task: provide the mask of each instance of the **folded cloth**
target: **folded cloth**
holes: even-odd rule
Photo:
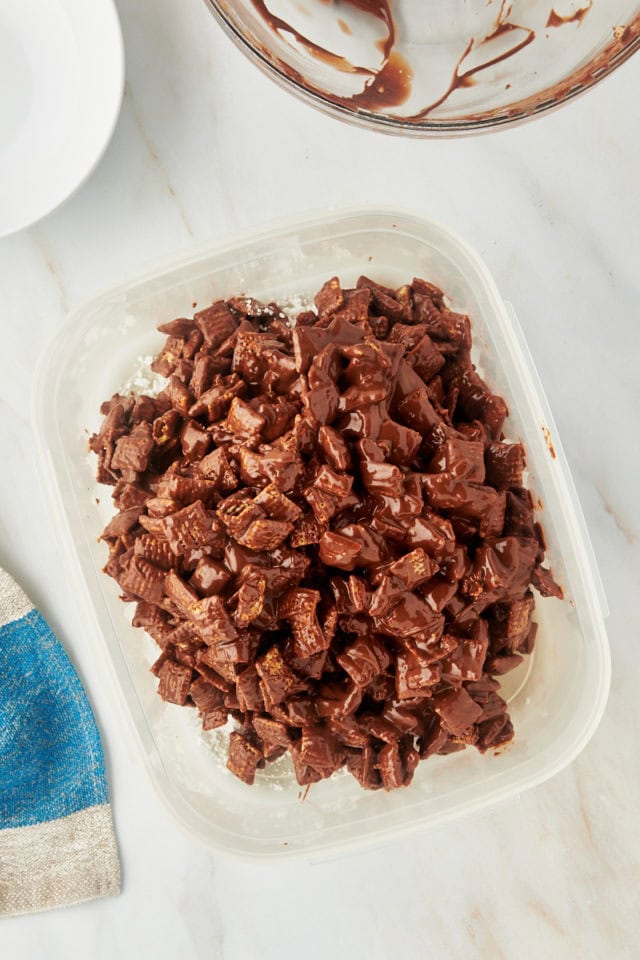
[[[93,714],[81,684],[69,660],[47,624],[12,578],[0,567],[0,915],[14,915],[46,910],[120,892],[120,867],[107,788],[102,747]]]

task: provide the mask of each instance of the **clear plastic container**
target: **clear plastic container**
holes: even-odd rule
[[[473,251],[445,229],[406,212],[360,209],[305,218],[248,233],[221,246],[203,248],[93,299],[73,312],[43,357],[35,385],[35,412],[43,467],[72,565],[86,600],[87,636],[106,651],[132,723],[157,790],[181,821],[208,844],[225,852],[256,859],[314,857],[347,851],[468,814],[539,783],[565,767],[588,742],[602,715],[609,687],[610,665],[604,622],[606,607],[573,483],[532,361],[513,315],[507,310],[489,273]],[[148,666],[155,657],[152,640],[130,626],[130,606],[119,602],[117,585],[101,572],[107,550],[96,540],[110,512],[110,490],[95,485],[95,459],[87,453],[87,434],[99,426],[99,404],[129,380],[139,356],[154,354],[163,340],[155,325],[219,298],[243,292],[262,298],[289,299],[296,294],[309,295],[335,273],[348,285],[364,272],[393,287],[420,275],[443,287],[455,308],[471,314],[477,363],[494,388],[506,397],[511,412],[505,432],[526,444],[530,484],[541,503],[540,518],[547,536],[549,561],[566,594],[565,601],[537,599],[538,640],[534,656],[504,681],[517,736],[507,750],[482,756],[473,749],[421,763],[411,787],[390,793],[363,791],[351,777],[340,773],[312,787],[304,798],[284,758],[249,788],[227,772],[221,734],[202,735],[194,711],[161,702]]]

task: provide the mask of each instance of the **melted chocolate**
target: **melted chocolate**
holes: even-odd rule
[[[407,100],[411,91],[412,70],[407,61],[394,50],[396,31],[389,0],[342,0],[357,9],[376,17],[385,23],[388,36],[378,43],[385,59],[381,68],[376,73],[355,65],[312,41],[285,21],[270,12],[265,0],[252,0],[253,4],[268,25],[277,32],[290,34],[316,57],[334,66],[342,72],[372,75],[363,91],[351,97],[339,97],[320,90],[315,91],[341,105],[374,112],[379,112],[390,107],[399,106]],[[504,21],[506,13],[506,1],[502,0],[494,31],[482,41],[480,45],[487,43],[499,36],[517,30],[524,30],[526,34],[522,41],[503,53],[473,68],[461,73],[460,67],[475,45],[472,38],[457,63],[449,86],[442,96],[421,111],[405,119],[409,122],[416,122],[422,119],[447,100],[456,89],[472,85],[474,75],[512,56],[535,39],[535,31]],[[298,81],[302,79],[296,71],[286,67],[286,71]],[[581,19],[589,8],[577,12]],[[569,19],[577,19],[576,14]]]
[[[579,26],[591,8],[593,0],[588,0],[587,5],[565,16],[560,15],[552,7],[545,27],[559,27],[569,23],[576,22]]]
[[[532,585],[545,597],[563,595],[544,563],[545,546],[530,494],[523,488],[524,448],[502,437],[507,407],[472,367],[470,318],[450,311],[439,288],[417,278],[396,291],[362,276],[349,291],[334,277],[315,295],[316,312],[306,311],[291,330],[277,306],[238,296],[162,326],[168,337],[154,364],[169,380],[158,397],[114,397],[101,407],[105,420],[89,444],[99,459],[99,480],[112,484],[119,513],[102,532],[110,554],[105,570],[136,605],[134,625],[147,629],[162,651],[152,668],[163,700],[196,707],[205,731],[235,719],[239,726],[230,739],[228,768],[244,782],[253,783],[257,769],[289,752],[300,785],[314,782],[345,766],[364,787],[392,789],[409,784],[420,758],[475,745],[482,751],[510,741],[514,731],[491,675],[503,676],[531,652],[535,637]]]
[[[411,91],[412,71],[405,59],[395,51],[390,53],[383,67],[367,84],[362,92],[350,98],[345,98],[338,101],[344,104],[376,112],[388,107],[399,106],[407,100]]]
[[[257,11],[263,19],[276,33],[289,35],[303,46],[315,57],[333,66],[341,72],[357,74],[370,74],[371,71],[354,65],[343,57],[335,54],[311,40],[286,21],[275,15],[270,11],[265,0],[251,0]],[[295,73],[288,68],[286,70],[291,73]]]
[[[525,35],[522,40],[510,49],[499,55],[491,58],[485,62],[464,72],[460,72],[461,66],[475,45],[472,38],[457,63],[449,86],[443,95],[426,108],[406,119],[414,122],[425,118],[435,109],[446,101],[455,90],[472,85],[474,75],[511,57],[534,41],[536,35],[534,30],[509,23],[504,22],[498,24],[495,30],[481,42],[480,46],[491,41],[501,35],[508,34],[514,31],[524,31]]]
[[[384,57],[383,65],[377,72],[358,66],[335,54],[306,37],[287,22],[271,13],[265,0],[252,0],[253,5],[268,25],[276,32],[290,35],[301,44],[314,56],[341,71],[370,77],[363,91],[350,97],[343,97],[314,86],[296,70],[281,61],[279,67],[293,80],[324,98],[345,107],[377,113],[406,102],[411,91],[412,70],[410,64],[395,51],[396,31],[390,0],[336,0],[336,5],[348,5],[385,23],[386,36],[376,42]],[[400,118],[406,123],[416,123],[426,118],[458,89],[472,86],[478,73],[512,57],[535,40],[536,34],[533,29],[510,22],[511,6],[508,0],[501,0],[494,31],[479,42],[471,38],[455,66],[449,86],[442,95],[426,107],[413,115]],[[461,71],[461,67],[471,51],[489,43],[497,37],[515,31],[523,31],[524,37],[510,49],[466,71]],[[581,23],[591,8],[593,0],[588,0],[587,5],[566,16],[559,14],[552,7],[546,25],[548,29],[572,23]],[[351,34],[352,30],[343,18],[338,18],[338,23],[343,32]],[[619,27],[613,30],[617,40],[621,39],[628,29]]]
[[[395,30],[395,25],[391,9],[390,0],[343,0],[341,1],[379,19],[384,23],[387,30],[387,38],[379,42],[380,48],[386,59],[391,52],[395,44],[396,35]]]
[[[395,25],[390,6],[390,0],[341,0],[345,4],[349,4],[357,9],[382,21],[386,28],[386,36],[376,42],[384,58],[383,67],[377,72],[356,65],[311,40],[286,21],[272,14],[265,0],[250,0],[263,19],[277,34],[288,34],[301,44],[315,57],[335,67],[342,72],[372,76],[362,93],[350,98],[334,97],[335,102],[373,110],[402,104],[409,97],[410,89],[411,69],[403,58],[393,51],[396,38]],[[300,73],[283,64],[283,69],[293,78],[304,83]],[[338,23],[344,33],[351,34],[352,30],[342,18],[338,18]],[[328,95],[322,91],[315,90],[323,95]]]

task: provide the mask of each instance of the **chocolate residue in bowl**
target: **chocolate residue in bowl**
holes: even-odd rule
[[[396,31],[395,24],[390,5],[390,0],[345,0],[343,1],[358,9],[381,20],[385,24],[387,31],[387,38],[379,42],[379,48],[385,57],[388,58],[395,44]]]
[[[381,69],[365,87],[363,91],[350,98],[343,98],[339,101],[345,105],[368,110],[375,112],[386,107],[399,106],[407,100],[411,92],[412,71],[406,60],[398,52],[392,51]]]
[[[371,74],[370,70],[356,66],[346,59],[330,51],[324,47],[316,43],[299,31],[288,22],[277,16],[270,11],[265,0],[251,0],[254,6],[260,15],[270,28],[280,35],[287,34],[297,41],[315,57],[333,66],[341,72],[360,74]],[[296,80],[298,75],[296,71]]]
[[[558,27],[574,22],[580,25],[592,6],[593,0],[588,0],[585,6],[577,9],[566,15],[561,15],[552,7],[546,23],[546,27]]]
[[[289,34],[315,57],[335,67],[342,72],[377,76],[374,71],[355,65],[345,58],[332,52],[325,47],[315,42],[295,28],[288,22],[272,13],[269,9],[265,0],[250,0],[263,19],[277,34]],[[395,44],[395,27],[388,0],[343,0],[356,8],[374,16],[384,22],[387,30],[386,37],[381,39],[377,44],[385,59],[383,70]],[[339,17],[338,22],[344,33],[352,33],[351,28]]]
[[[474,75],[511,57],[534,41],[536,34],[534,30],[507,22],[499,22],[494,31],[476,45],[475,40],[471,39],[457,63],[449,86],[442,96],[418,113],[405,119],[414,123],[425,118],[435,109],[446,101],[455,90],[472,85]],[[478,65],[460,73],[461,67],[473,49],[489,44],[502,36],[517,32],[518,30],[524,34],[512,47],[497,55],[493,56]]]
[[[375,42],[384,55],[384,62],[377,71],[357,65],[312,41],[283,19],[272,14],[267,5],[267,0],[252,0],[253,5],[267,24],[279,34],[289,34],[314,56],[344,72],[362,75],[368,78],[362,91],[351,96],[342,96],[315,85],[289,65],[278,60],[278,66],[289,78],[323,99],[336,105],[361,112],[384,114],[389,108],[398,107],[409,99],[413,74],[411,64],[396,50],[397,30],[392,11],[392,0],[342,0],[342,5],[347,5],[375,17],[385,24],[386,36]],[[536,40],[536,29],[512,21],[513,5],[506,0],[501,0],[493,31],[485,36],[471,36],[453,69],[450,83],[440,96],[418,111],[407,116],[397,116],[392,118],[408,124],[418,124],[428,118],[434,110],[443,105],[456,90],[472,86],[477,74],[513,57]],[[581,24],[593,6],[593,0],[587,0],[586,5],[564,15],[551,6],[546,27],[557,27],[572,23]],[[483,49],[487,57],[468,70],[461,71],[461,67],[472,51]],[[498,53],[494,52],[496,41],[508,35],[513,35],[514,44]],[[343,32],[354,33],[353,29],[343,19],[337,18]]]

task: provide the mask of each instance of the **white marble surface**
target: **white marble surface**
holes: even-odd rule
[[[0,929],[2,960],[181,956],[217,960],[360,958],[514,958],[635,958],[640,866],[639,645],[640,529],[637,506],[640,325],[640,198],[638,186],[640,58],[636,57],[588,95],[555,114],[518,129],[452,142],[406,142],[348,128],[307,109],[271,84],[233,48],[198,0],[119,0],[128,64],[127,95],[113,141],[91,180],[65,206],[38,226],[0,243],[0,563],[14,572],[64,640],[90,692],[104,736],[124,871],[123,896],[45,915],[3,921]],[[29,418],[30,383],[37,353],[71,306],[105,286],[134,274],[149,262],[236,229],[305,210],[362,202],[399,204],[452,226],[482,253],[505,296],[515,305],[552,406],[583,504],[611,608],[608,626],[613,658],[613,686],[602,726],[579,759],[553,780],[512,802],[478,816],[374,851],[327,863],[251,867],[204,851],[160,807],[126,732],[126,720],[115,712],[82,629],[42,497]]]

